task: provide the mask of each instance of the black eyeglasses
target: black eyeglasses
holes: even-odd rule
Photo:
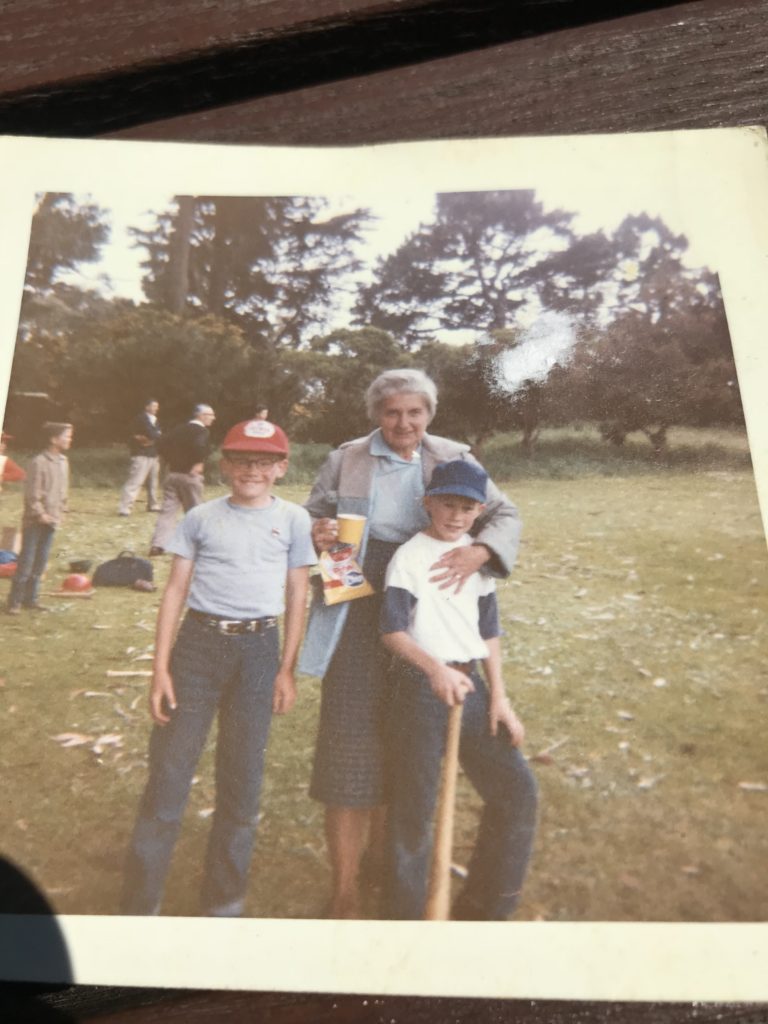
[[[255,468],[259,470],[268,470],[283,460],[283,457],[275,457],[225,453],[225,457],[231,464],[240,468]]]

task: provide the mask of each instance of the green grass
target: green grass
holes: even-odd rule
[[[120,490],[125,480],[128,463],[127,447],[121,443],[98,447],[74,447],[69,455],[72,478],[78,488],[86,488]],[[311,444],[292,444],[289,468],[284,485],[299,484],[309,485],[313,481],[319,468],[330,449],[329,445]],[[13,458],[22,465],[34,452],[14,450]],[[216,459],[212,458],[209,466],[214,467]],[[208,475],[213,478],[213,472]]]
[[[500,588],[507,687],[526,726],[529,757],[558,742],[550,764],[535,764],[543,807],[533,861],[519,919],[743,921],[768,918],[766,792],[743,790],[739,782],[768,783],[766,654],[766,548],[744,439],[732,434],[690,434],[675,441],[702,454],[703,464],[676,455],[668,466],[612,473],[610,450],[595,471],[566,476],[543,444],[533,472],[521,456],[498,480],[520,506],[525,528],[518,569]],[[122,858],[144,778],[149,727],[145,678],[107,678],[107,669],[146,669],[151,662],[133,659],[150,652],[159,594],[103,589],[90,600],[49,599],[50,615],[3,621],[0,766],[5,782],[2,815],[3,852],[41,885],[58,913],[115,913]],[[258,916],[309,917],[318,915],[328,888],[321,808],[306,796],[319,702],[319,682],[303,677],[297,709],[272,727],[260,835],[249,895],[249,912]],[[116,517],[117,490],[97,486],[91,478],[73,491],[70,514],[56,541],[44,590],[54,589],[76,556],[104,560],[123,548],[146,551],[154,518],[142,511],[127,520]],[[211,743],[198,771],[167,891],[167,913],[193,915],[213,796]],[[479,808],[476,797],[461,779],[454,859],[466,863]],[[120,746],[62,748],[52,737],[63,732],[120,736]],[[21,505],[17,487],[5,488],[2,523],[15,522]],[[308,484],[286,483],[279,493],[290,500],[303,500]],[[502,438],[488,449],[488,464],[507,443]],[[568,448],[567,436],[551,436],[551,445]],[[88,452],[92,470],[108,458]],[[161,584],[169,563],[156,563]],[[76,455],[73,451],[73,480],[79,485]],[[550,456],[554,479],[543,476]],[[570,460],[581,438],[572,436]]]

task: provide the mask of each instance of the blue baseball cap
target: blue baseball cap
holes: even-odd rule
[[[444,494],[459,495],[482,503],[486,502],[486,490],[488,475],[481,465],[473,461],[458,459],[438,464],[435,468],[426,491],[427,496]]]

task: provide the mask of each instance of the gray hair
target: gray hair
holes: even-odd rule
[[[198,416],[202,414],[211,414],[214,412],[213,408],[209,405],[204,403],[200,403],[195,406],[193,412],[193,416]]]
[[[388,398],[395,394],[410,393],[418,395],[423,399],[431,421],[434,417],[437,407],[437,389],[434,381],[421,370],[404,368],[384,371],[375,378],[366,391],[365,398],[367,415],[372,422],[376,421],[381,404]]]

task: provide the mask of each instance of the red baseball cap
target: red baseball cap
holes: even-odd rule
[[[221,446],[223,452],[231,451],[260,452],[285,456],[289,455],[289,445],[287,437],[282,429],[277,425],[265,420],[256,419],[238,423],[228,431]]]

